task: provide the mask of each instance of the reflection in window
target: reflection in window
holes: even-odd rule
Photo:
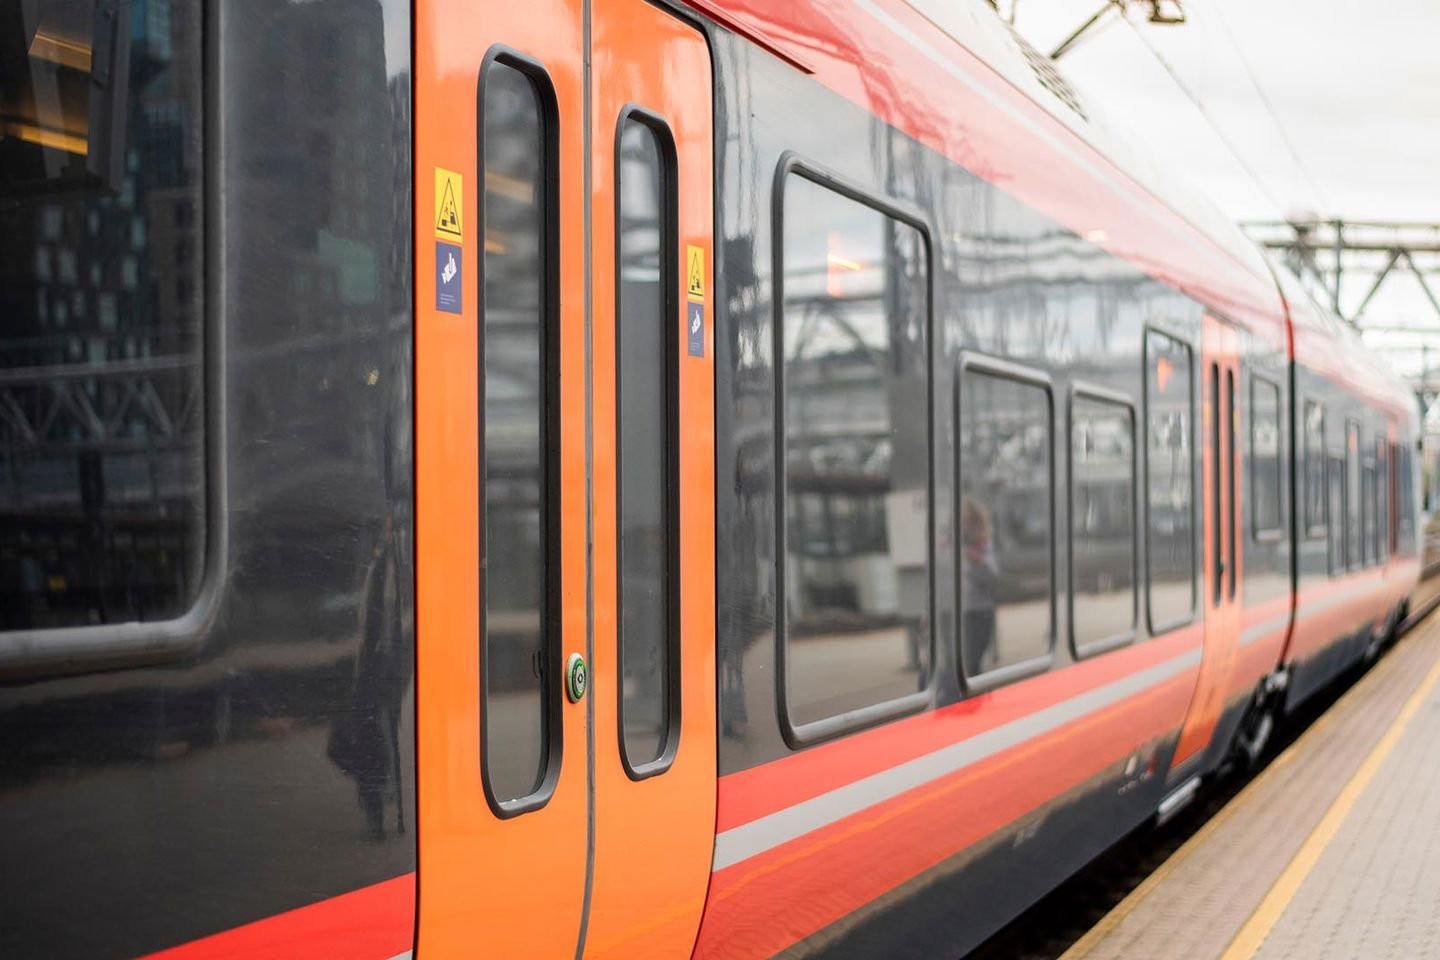
[[[912,694],[927,686],[929,673],[929,458],[927,352],[927,263],[925,240],[916,228],[792,173],[784,184],[782,347],[783,351],[784,567],[784,626],[788,708],[791,722],[800,725]]]
[[[141,34],[104,4],[39,1],[5,5],[0,35],[0,631],[170,619],[185,612],[199,589],[205,548],[201,275],[201,102],[199,3],[176,2]],[[175,203],[186,203],[194,214],[185,224],[171,224],[168,214]]]
[[[1396,506],[1397,550],[1408,555],[1414,551],[1415,525],[1415,503],[1416,497],[1413,452],[1409,445],[1395,444],[1392,449],[1398,475],[1396,486],[1398,502]]]
[[[1325,422],[1325,412],[1322,405],[1308,400],[1305,404],[1304,437],[1305,521],[1307,536],[1324,536],[1326,523]]]
[[[1152,630],[1188,618],[1195,608],[1194,577],[1195,569],[1193,485],[1194,456],[1193,437],[1192,355],[1189,346],[1153,330],[1146,333],[1146,427],[1148,574],[1148,600]]]
[[[1134,567],[1134,414],[1129,405],[1078,395],[1072,400],[1071,451],[1071,484],[1072,638],[1078,652],[1091,645],[1131,634],[1135,626],[1136,606]]]
[[[548,595],[556,588],[549,581],[548,548],[552,535],[548,488],[546,397],[553,389],[545,362],[551,310],[545,282],[551,239],[545,217],[545,158],[554,147],[544,128],[541,99],[534,82],[518,69],[497,61],[486,70],[482,82],[484,128],[482,138],[484,257],[482,315],[482,596],[484,604],[485,761],[492,793],[502,803],[536,792],[548,766],[549,727],[546,697]]]
[[[959,411],[959,471],[961,496],[959,516],[961,643],[965,673],[970,677],[1050,655],[1052,635],[1052,510],[1053,496],[1051,404],[1049,388],[968,366],[961,373]]]
[[[1283,526],[1281,514],[1282,465],[1280,457],[1280,393],[1277,385],[1260,377],[1252,377],[1251,442],[1250,460],[1253,525],[1254,532],[1279,532]]]
[[[1343,573],[1347,563],[1347,533],[1348,525],[1346,521],[1347,485],[1344,459],[1332,455],[1328,460],[1329,517],[1329,547],[1330,571],[1332,575]]]
[[[1376,441],[1375,482],[1375,521],[1372,527],[1376,557],[1379,562],[1387,561],[1389,552],[1389,532],[1391,528],[1389,510],[1390,472],[1387,457],[1388,445],[1382,437]]]
[[[631,769],[659,759],[666,745],[671,714],[669,673],[675,629],[672,612],[674,477],[670,462],[673,401],[667,384],[674,361],[670,345],[675,319],[672,311],[675,255],[667,199],[670,195],[662,161],[661,140],[654,129],[635,119],[625,120],[619,142],[619,240],[618,367],[620,648],[623,671],[621,701],[624,759]]]
[[[1357,568],[1363,564],[1363,497],[1359,451],[1360,437],[1358,424],[1347,420],[1345,445],[1346,497],[1346,562],[1349,567]]]

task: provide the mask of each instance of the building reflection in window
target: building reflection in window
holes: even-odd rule
[[[784,571],[784,626],[788,707],[792,723],[804,724],[892,700],[925,688],[929,673],[929,466],[927,378],[928,269],[924,239],[917,228],[792,172],[784,183],[783,310],[780,347],[783,355]]]

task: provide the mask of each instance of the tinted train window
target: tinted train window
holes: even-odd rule
[[[672,383],[676,313],[674,211],[669,142],[649,124],[633,117],[623,121],[617,146],[618,196],[617,414],[619,489],[618,517],[622,757],[632,773],[663,758],[673,717],[671,671],[677,634],[672,576],[677,569],[674,517],[677,492],[673,455],[674,391]]]
[[[1416,497],[1413,452],[1409,445],[1396,445],[1395,449],[1397,456],[1396,462],[1398,471],[1397,494],[1399,501],[1397,505],[1397,549],[1408,555],[1415,551],[1415,522],[1414,509]]]
[[[781,349],[783,360],[783,629],[788,721],[797,726],[915,694],[927,686],[930,669],[929,585],[928,272],[926,243],[919,229],[792,172],[784,181]]]
[[[1255,535],[1279,534],[1284,526],[1281,513],[1282,465],[1280,454],[1280,391],[1278,385],[1259,377],[1251,377],[1252,397],[1250,429],[1251,451],[1250,461],[1253,528]]]
[[[1072,641],[1078,654],[1133,635],[1137,611],[1135,576],[1135,416],[1130,404],[1077,394],[1071,404],[1071,494],[1070,533],[1072,608],[1071,625]]]
[[[1362,511],[1363,497],[1359,451],[1360,437],[1358,424],[1347,420],[1344,455],[1345,461],[1346,515],[1346,565],[1352,568],[1359,567],[1363,561],[1363,528]]]
[[[1304,481],[1305,485],[1304,518],[1307,537],[1321,537],[1325,536],[1326,516],[1325,413],[1323,405],[1308,400],[1305,404],[1304,433]]]
[[[1344,458],[1331,455],[1328,459],[1329,529],[1329,550],[1330,572],[1332,576],[1342,574],[1347,566],[1347,535],[1348,525],[1346,521],[1347,485]]]
[[[1375,520],[1372,529],[1377,560],[1383,562],[1388,559],[1390,530],[1389,503],[1390,474],[1387,459],[1387,443],[1382,439],[1376,440],[1375,492]]]
[[[1146,333],[1146,504],[1149,618],[1152,632],[1190,618],[1195,608],[1195,556],[1193,478],[1194,464],[1193,431],[1192,356],[1189,346],[1153,330]]]
[[[129,7],[41,0],[5,5],[0,34],[0,569],[0,631],[162,620],[178,616],[192,604],[201,582],[205,544],[203,253],[201,24],[198,3],[167,4],[168,15],[132,29]]]
[[[482,125],[480,149],[483,175],[483,281],[481,314],[482,544],[483,652],[485,764],[489,791],[502,804],[536,793],[548,768],[551,726],[546,679],[555,666],[550,651],[551,610],[547,600],[557,591],[549,561],[555,536],[547,406],[553,408],[554,372],[546,357],[552,335],[554,305],[546,287],[555,233],[546,211],[546,165],[555,142],[546,127],[544,103],[534,80],[512,65],[497,61],[488,65],[482,77]]]
[[[1047,384],[1028,380],[1022,371],[991,370],[969,363],[962,371],[959,387],[959,556],[962,666],[969,677],[1050,657],[1053,636],[1052,533],[1054,486],[1052,463],[1052,398]]]

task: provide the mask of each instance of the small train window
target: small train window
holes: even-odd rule
[[[1282,470],[1280,412],[1281,403],[1279,385],[1259,376],[1252,376],[1251,383],[1250,439],[1250,468],[1252,509],[1252,529],[1256,539],[1274,539],[1282,535],[1284,526],[1282,510]]]
[[[1349,496],[1344,459],[1340,456],[1330,455],[1328,459],[1327,482],[1329,509],[1329,554],[1330,572],[1332,576],[1343,575],[1346,566],[1347,538],[1348,525],[1346,521],[1347,503]]]
[[[1304,423],[1304,479],[1305,487],[1304,516],[1306,536],[1310,538],[1324,538],[1327,533],[1326,522],[1325,410],[1322,404],[1306,400]]]
[[[1145,412],[1147,587],[1150,633],[1157,634],[1192,619],[1196,607],[1195,576],[1194,429],[1193,364],[1191,347],[1169,336],[1150,329],[1146,334]]]
[[[1040,374],[986,358],[966,358],[958,387],[958,559],[962,665],[966,678],[987,677],[980,687],[1010,680],[1046,668],[1052,656],[1054,629],[1054,538],[1053,401],[1048,380]]]
[[[1346,480],[1346,565],[1353,570],[1363,565],[1363,541],[1364,533],[1363,510],[1364,492],[1362,488],[1362,470],[1360,458],[1360,427],[1355,421],[1347,421],[1344,452]]]
[[[662,120],[631,110],[622,116],[617,139],[617,322],[618,560],[619,594],[618,647],[621,682],[619,713],[621,756],[632,778],[662,772],[673,755],[678,704],[678,627],[676,583],[679,564],[676,528],[677,470],[675,442],[675,377],[678,298],[673,144]]]
[[[512,813],[536,804],[557,753],[555,707],[554,600],[559,591],[552,563],[558,544],[553,446],[558,434],[554,418],[557,376],[553,361],[555,208],[550,194],[554,174],[553,95],[538,68],[505,54],[488,59],[482,71],[480,143],[483,251],[479,388],[480,426],[482,600],[483,764],[487,794],[499,813]]]
[[[1388,559],[1389,549],[1389,503],[1390,473],[1387,461],[1388,446],[1384,438],[1376,438],[1375,467],[1375,496],[1374,521],[1371,528],[1377,562],[1384,562]]]
[[[781,662],[784,696],[782,717],[791,741],[809,740],[911,708],[926,699],[931,674],[930,448],[928,243],[919,226],[856,194],[832,189],[791,166],[782,172],[780,307],[776,349],[781,358],[781,427],[776,455],[781,465]]]
[[[1070,550],[1071,638],[1076,655],[1083,656],[1113,648],[1133,638],[1138,610],[1136,583],[1136,547],[1135,412],[1128,399],[1085,390],[1072,396],[1070,412]]]

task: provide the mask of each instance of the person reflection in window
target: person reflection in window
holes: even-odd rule
[[[988,511],[972,497],[967,496],[962,499],[961,511],[962,573],[962,645],[966,675],[973,677],[993,668],[995,659],[995,600],[998,569],[992,533],[992,524]]]

